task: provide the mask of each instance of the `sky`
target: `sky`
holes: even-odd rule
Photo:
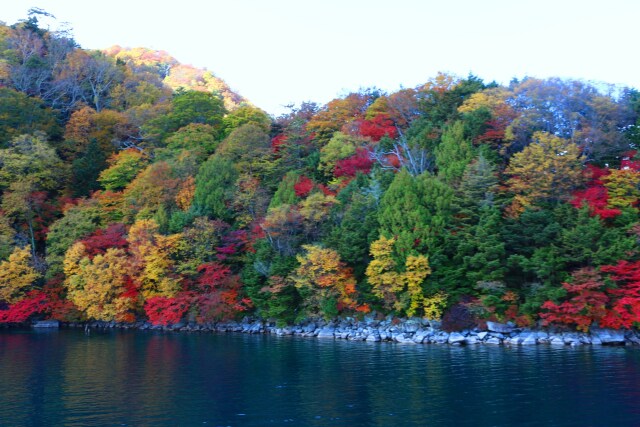
[[[42,26],[54,29],[67,22],[75,39],[85,49],[100,49],[115,45],[165,50],[181,62],[210,70],[255,105],[276,116],[286,112],[285,105],[311,101],[323,104],[337,97],[364,88],[375,87],[390,92],[424,83],[441,71],[464,77],[471,73],[486,80],[505,84],[514,78],[559,76],[640,88],[640,57],[637,52],[637,18],[640,14],[640,0],[392,0],[107,0],[4,0],[0,11],[0,21],[10,24],[25,18],[30,7],[39,7],[54,15],[57,19],[42,21]]]

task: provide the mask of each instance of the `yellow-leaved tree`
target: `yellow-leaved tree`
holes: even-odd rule
[[[607,200],[607,208],[612,209],[630,207],[637,201],[640,196],[640,191],[638,187],[640,184],[640,172],[632,169],[623,169],[619,170],[611,170],[610,174],[602,177],[602,180],[607,190],[608,199]]]
[[[290,278],[303,297],[304,303],[308,314],[315,315],[319,314],[327,318],[332,318],[338,315],[341,310],[356,308],[356,282],[352,274],[351,269],[346,267],[335,250],[314,245],[302,245],[307,254],[295,256],[300,264]]]
[[[549,202],[566,200],[570,197],[573,190],[582,183],[582,164],[584,159],[577,145],[569,141],[545,132],[535,132],[532,138],[532,142],[520,152],[515,154],[511,159],[505,173],[511,176],[507,181],[508,188],[516,195],[509,210],[510,215],[518,217],[528,206],[534,205],[538,202]]]
[[[382,236],[371,244],[370,253],[373,258],[367,268],[365,273],[369,282],[372,286],[372,293],[381,299],[385,308],[404,314],[409,317],[420,315],[429,319],[439,320],[446,303],[447,295],[441,292],[429,296],[425,295],[422,284],[431,273],[428,257],[420,254],[409,255],[406,259],[403,271],[398,271],[396,262],[393,257],[395,239]]]
[[[8,259],[0,263],[0,301],[4,301],[11,304],[21,299],[33,284],[41,275],[31,266],[32,257],[30,245],[23,248],[16,247],[11,254]]]
[[[125,251],[118,248],[108,248],[104,254],[98,254],[90,258],[83,243],[77,242],[69,248],[64,259],[65,285],[68,293],[68,297],[88,318],[105,321],[118,320],[130,320],[130,311],[135,308],[136,303],[135,299],[127,295],[127,276],[129,272],[129,265]]]
[[[144,301],[154,296],[173,297],[180,289],[180,279],[175,272],[175,262],[174,257],[177,253],[183,235],[177,234],[165,236],[158,233],[158,224],[152,219],[137,220],[130,228],[128,237],[129,249],[131,256],[133,277],[138,282]]]
[[[368,265],[365,273],[369,283],[373,287],[372,291],[375,296],[382,299],[384,306],[388,309],[395,309],[398,302],[398,293],[402,291],[404,285],[396,271],[396,263],[392,255],[395,242],[395,238],[387,238],[382,236],[370,245],[370,253],[373,258]]]
[[[411,255],[407,257],[405,265],[406,269],[402,277],[403,281],[406,285],[406,291],[409,298],[409,307],[405,309],[407,316],[411,317],[421,311],[424,313],[425,302],[426,300],[424,292],[421,285],[425,278],[432,273],[429,265],[428,258],[423,255]]]

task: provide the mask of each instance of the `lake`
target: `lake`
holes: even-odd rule
[[[124,331],[85,332],[65,329],[57,331],[0,330],[0,426],[15,426],[409,426],[640,426],[640,347],[555,348],[544,346],[518,348],[483,346],[409,345],[231,334],[201,334]]]

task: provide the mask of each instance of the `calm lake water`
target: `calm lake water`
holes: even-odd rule
[[[513,348],[478,346],[468,348],[433,345],[405,345],[259,336],[110,331],[86,335],[80,330],[42,331],[0,330],[0,426],[262,426],[277,425],[312,426],[640,426],[640,348]]]

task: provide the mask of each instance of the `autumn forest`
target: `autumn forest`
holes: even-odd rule
[[[272,118],[209,71],[182,64],[165,52],[115,46],[100,52],[80,48],[70,34],[40,29],[36,13],[14,25],[0,25],[0,324],[46,319],[74,322],[93,320],[171,325],[180,321],[213,322],[252,316],[285,325],[313,317],[329,319],[370,315],[436,319],[448,330],[469,328],[490,320],[534,327],[551,325],[586,331],[595,324],[611,328],[629,328],[640,325],[640,153],[640,92],[633,88],[557,78],[512,80],[509,85],[440,73],[418,86],[389,93],[373,88],[359,90],[321,105],[311,102],[291,106],[287,114]]]

